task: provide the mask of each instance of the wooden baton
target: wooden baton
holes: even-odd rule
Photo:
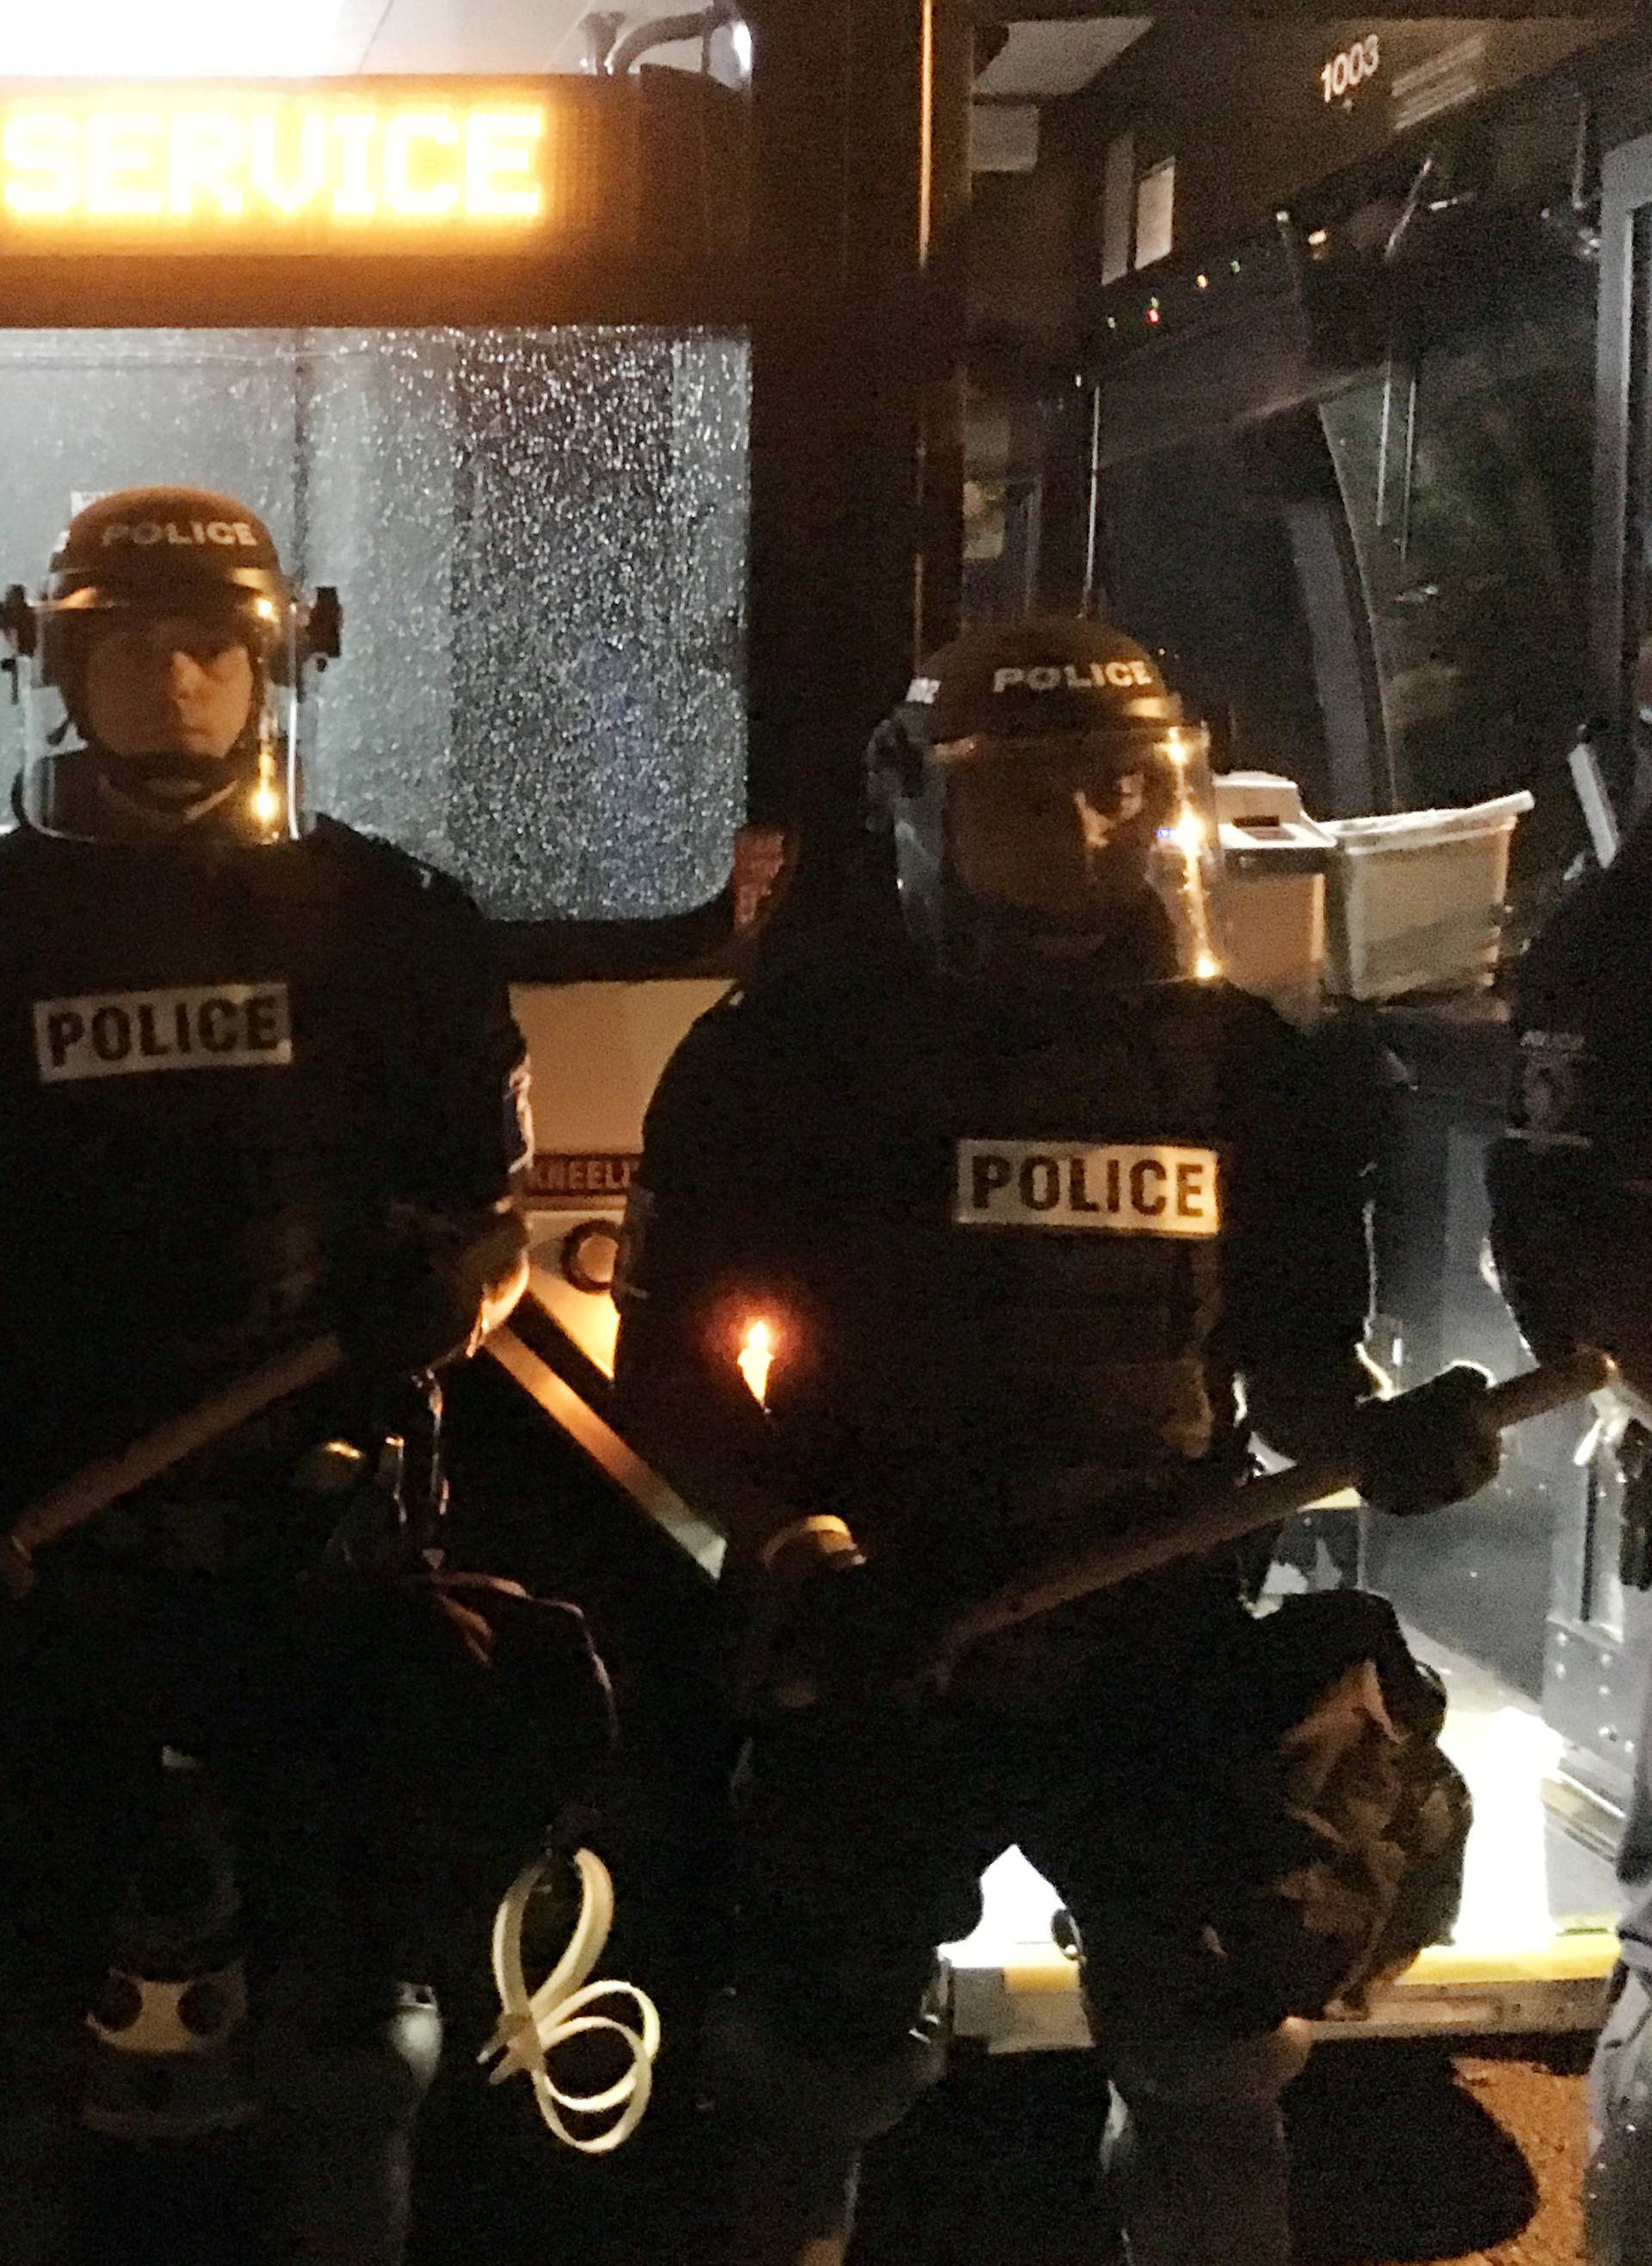
[[[1320,1455],[1223,1492],[1217,1499],[1165,1522],[1079,1544],[1052,1556],[967,1611],[951,1624],[941,1641],[932,1672],[941,1681],[963,1652],[983,1639],[1136,1576],[1233,1542],[1305,1509],[1353,1482],[1352,1450]],[[1618,1371],[1610,1356],[1585,1349],[1488,1388],[1484,1409],[1501,1430],[1558,1408],[1612,1383]]]
[[[107,1508],[277,1402],[325,1378],[344,1365],[345,1356],[337,1338],[330,1334],[314,1339],[249,1372],[109,1458],[87,1466],[25,1508],[0,1543],[0,1587],[16,1601],[26,1597],[34,1584],[34,1555]]]

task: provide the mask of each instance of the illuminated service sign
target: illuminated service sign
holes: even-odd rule
[[[580,183],[567,179],[567,106],[551,87],[377,80],[274,89],[143,84],[119,89],[13,84],[0,90],[0,234],[9,249],[282,250],[431,248],[437,243],[508,242],[555,230],[567,207],[583,202]]]

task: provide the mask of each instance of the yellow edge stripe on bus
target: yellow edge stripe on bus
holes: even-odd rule
[[[1546,1945],[1526,1951],[1472,1952],[1448,1945],[1427,1948],[1389,1990],[1403,1994],[1408,1985],[1431,1989],[1452,1984],[1494,1985],[1533,1982],[1596,1979],[1609,1975],[1617,1956],[1617,1936],[1608,1929],[1592,1929],[1555,1935]],[[1077,1993],[1079,1985],[1077,1964],[1054,1949],[1003,1963],[1000,1970],[1006,1992],[1026,1996]]]

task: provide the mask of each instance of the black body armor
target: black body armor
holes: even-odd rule
[[[734,1364],[754,1319],[766,1321],[774,1349],[765,1389],[769,1436],[797,1501],[842,1512],[869,1542],[936,1515],[1002,1532],[1004,1519],[1042,1516],[1041,1484],[1080,1471],[1121,1494],[1213,1458],[1237,1470],[1241,1444],[1233,1378],[1247,1359],[1335,1359],[1358,1341],[1366,1287],[1359,1177],[1326,1109],[1305,1043],[1262,1005],[1227,987],[1184,983],[1004,998],[921,981],[865,986],[800,976],[735,1000],[702,1020],[669,1070],[652,1108],[622,1291],[621,1389],[646,1400],[650,1344],[686,1332],[697,1360]],[[1312,1300],[1303,1298],[1298,1237],[1321,1239]]]
[[[481,955],[479,922],[461,894],[392,850],[325,822],[304,840],[253,852],[222,845],[129,850],[53,840],[22,828],[0,844],[0,1348],[10,1440],[5,1495],[17,1500],[336,1318],[340,1290],[379,1246],[388,1205],[398,1200],[446,1211],[497,1201],[514,1162],[508,1090],[521,1046]],[[479,1077],[478,1049],[497,1057]]]

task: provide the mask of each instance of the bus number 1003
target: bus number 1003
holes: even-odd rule
[[[1377,73],[1380,63],[1379,38],[1373,34],[1354,43],[1323,66],[1319,75],[1326,104],[1346,97]]]

